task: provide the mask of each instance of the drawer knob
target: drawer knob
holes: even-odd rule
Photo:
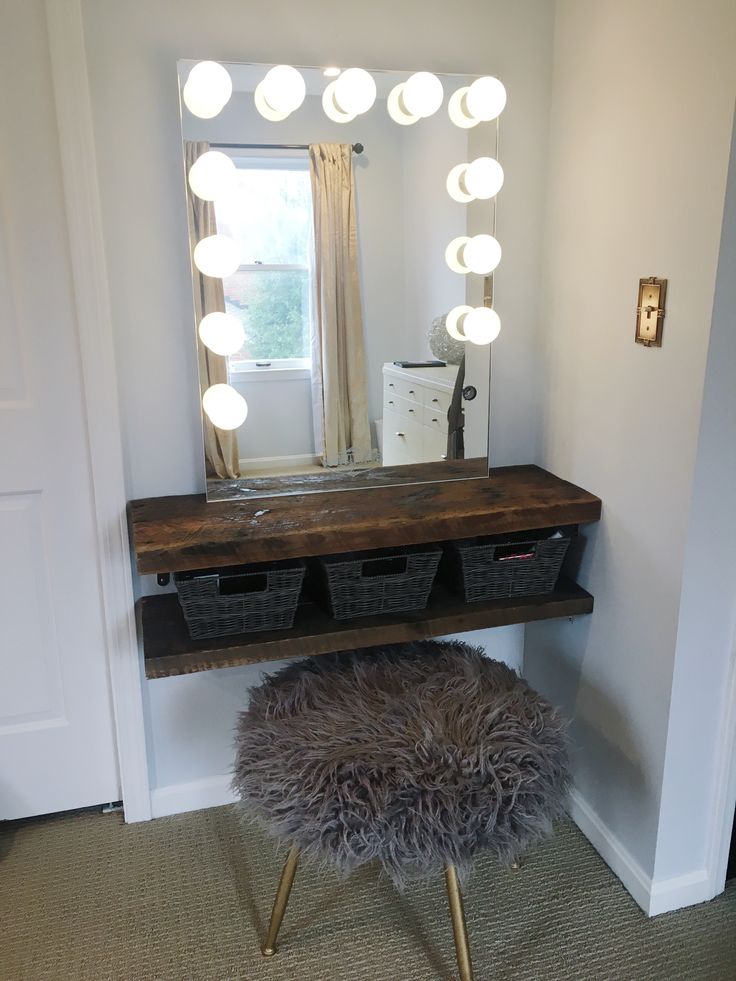
[[[398,437],[405,437],[405,433],[401,432],[397,432],[394,434]]]
[[[393,400],[389,400],[388,403],[389,405],[393,405],[394,404]]]
[[[439,399],[435,397],[435,398],[432,399],[433,404],[434,403],[439,403]]]
[[[442,460],[446,460],[447,458],[447,454],[442,454],[441,457]]]
[[[433,423],[437,423],[438,421],[438,419],[437,418],[433,418],[432,421]]]
[[[411,395],[415,394],[415,391],[413,390],[409,390],[409,394]]]
[[[410,413],[414,413],[416,411],[412,408],[411,408],[408,410]]]

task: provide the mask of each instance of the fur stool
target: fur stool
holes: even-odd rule
[[[328,858],[343,872],[377,859],[399,888],[412,876],[445,872],[461,979],[470,981],[472,974],[460,885],[479,849],[490,849],[504,864],[514,864],[525,847],[547,835],[563,808],[568,779],[564,723],[553,708],[505,665],[485,657],[481,649],[457,642],[427,641],[305,659],[276,672],[251,693],[249,708],[241,715],[237,729],[234,786],[245,807],[271,834],[292,844],[277,893],[263,955],[272,955],[300,855]]]

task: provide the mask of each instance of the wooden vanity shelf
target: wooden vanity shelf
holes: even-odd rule
[[[129,517],[133,547],[139,573],[162,573],[413,544],[592,522],[599,520],[602,502],[593,495],[533,465],[492,469],[488,478],[330,493],[208,503],[203,495],[153,498],[130,502]],[[311,602],[300,605],[293,629],[200,640],[190,639],[175,595],[170,593],[144,597],[137,604],[147,677],[155,678],[241,664],[390,643],[549,618],[587,614],[593,610],[593,596],[563,576],[552,594],[467,604],[437,583],[426,610],[399,614],[384,614],[342,622],[334,621]]]

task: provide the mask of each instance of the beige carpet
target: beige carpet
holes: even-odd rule
[[[0,978],[4,981],[62,981],[120,979],[127,981],[226,981],[446,981],[457,977],[442,880],[418,885],[402,897],[371,867],[342,882],[327,870],[307,869],[299,872],[276,957],[265,961],[258,952],[281,863],[273,845],[255,830],[241,830],[233,808],[220,808],[129,826],[118,815],[82,814],[0,825]],[[500,870],[489,858],[481,861],[465,897],[477,981],[698,981],[736,980],[736,886],[710,904],[648,921],[578,831],[566,824],[552,841],[530,853],[519,872]]]

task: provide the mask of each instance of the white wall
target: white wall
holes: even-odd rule
[[[538,460],[543,466],[601,496],[604,519],[589,534],[580,580],[597,598],[594,616],[576,622],[528,626],[525,654],[526,674],[572,715],[576,787],[593,831],[602,832],[611,856],[646,891],[652,885],[658,832],[663,833],[662,795],[680,607],[736,85],[736,6],[726,0],[712,0],[696,5],[679,0],[559,0],[556,17],[545,282],[541,342],[544,361]],[[638,278],[651,275],[669,278],[663,348],[649,350],[633,342]],[[698,871],[698,856],[684,848],[662,856],[662,871],[670,878]],[[696,700],[691,691],[689,725],[714,708]]]
[[[141,0],[85,0],[84,17],[119,377],[129,498],[202,491],[199,413],[191,394],[196,384],[195,351],[191,340],[191,297],[182,194],[176,62],[180,58],[349,65],[473,73],[494,72],[504,80],[510,97],[503,124],[506,179],[500,236],[505,248],[502,297],[506,330],[497,343],[494,380],[496,464],[530,462],[534,437],[534,351],[538,304],[534,288],[540,277],[540,214],[545,173],[553,5],[545,0],[469,0],[456,4],[410,0],[399,5],[384,0],[361,6],[323,0],[295,5],[284,0],[258,5],[237,0],[160,0],[155,4]],[[149,739],[158,788],[221,777],[235,708],[232,691],[246,691],[253,672],[246,668],[229,671],[224,693],[217,673],[148,682]],[[214,734],[207,753],[189,754],[177,742],[191,714],[197,712],[197,731]],[[517,659],[522,627],[489,633],[491,651],[512,648]]]

